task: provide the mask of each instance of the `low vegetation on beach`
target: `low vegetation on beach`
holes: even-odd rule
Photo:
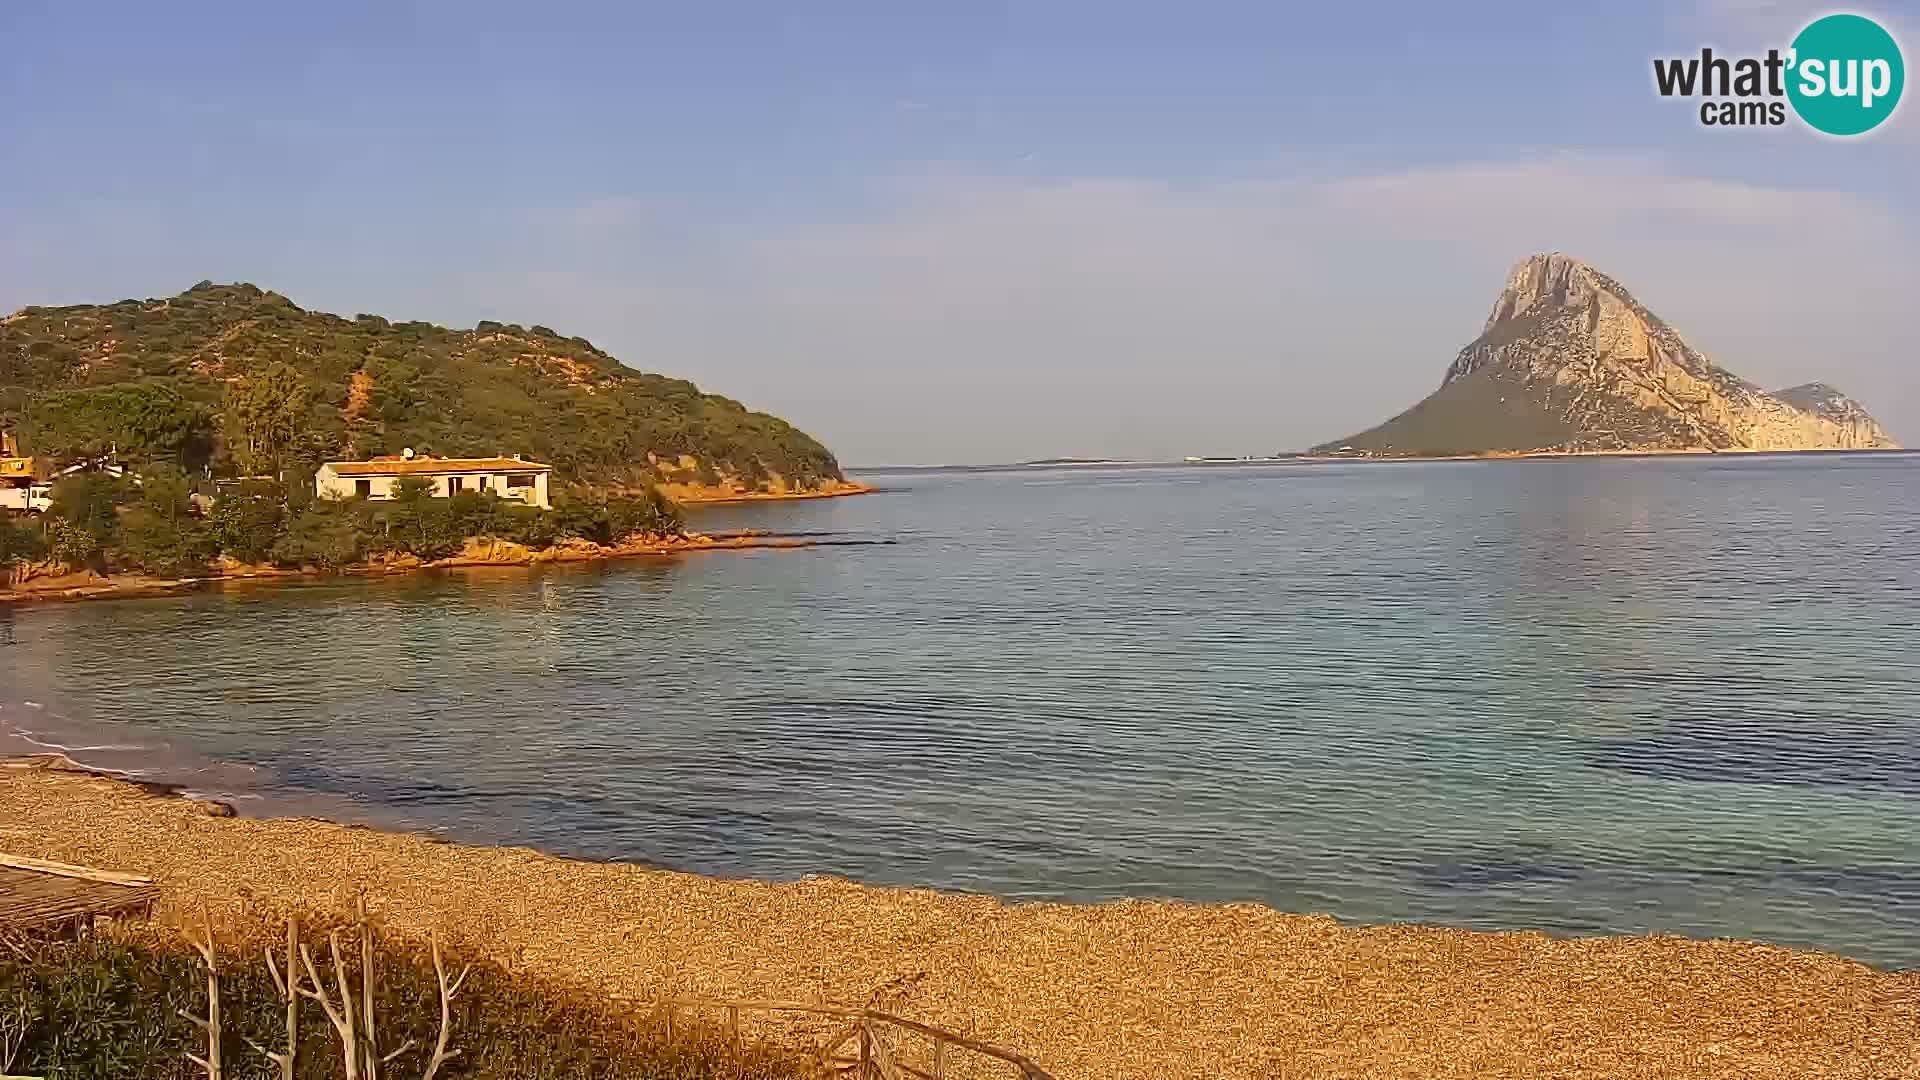
[[[679,507],[651,488],[638,495],[610,495],[581,489],[564,493],[550,513],[471,490],[439,499],[424,479],[401,480],[393,500],[334,500],[315,497],[311,482],[250,481],[224,490],[203,515],[194,504],[193,483],[178,469],[153,468],[136,483],[104,473],[80,473],[55,483],[51,510],[34,518],[0,519],[0,567],[51,560],[55,573],[71,570],[173,577],[203,576],[225,562],[292,569],[335,571],[373,559],[407,555],[426,562],[455,554],[470,538],[489,537],[539,550],[570,539],[610,546],[634,536],[669,538],[685,533]]]
[[[160,926],[132,925],[74,940],[14,935],[0,951],[0,1075],[161,1080],[207,1077],[214,1062],[224,1080],[269,1077],[296,1080],[456,1077],[495,1080],[619,1078],[623,1080],[775,1080],[812,1074],[803,1055],[771,1044],[738,1045],[727,1031],[626,1008],[482,959],[459,960],[436,945],[402,938],[371,924],[310,917],[287,924],[263,915],[206,931],[194,942]],[[209,1010],[210,987],[219,1007]]]

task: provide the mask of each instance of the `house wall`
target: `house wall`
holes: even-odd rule
[[[453,481],[459,478],[463,490],[483,490],[500,498],[518,500],[543,509],[552,509],[548,493],[548,472],[534,471],[534,487],[523,489],[508,488],[509,472],[471,472],[440,474],[417,474],[431,483],[433,496],[450,497]],[[393,498],[399,478],[390,476],[359,477],[343,476],[324,466],[315,473],[316,493],[322,498],[345,499],[356,497],[356,480],[365,479],[369,482],[369,497],[377,501]]]

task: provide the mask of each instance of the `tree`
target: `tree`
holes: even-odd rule
[[[192,513],[191,487],[185,475],[176,470],[154,470],[144,476],[137,501],[120,522],[120,549],[142,569],[155,574],[184,575],[202,569],[219,548]]]
[[[428,560],[444,557],[458,551],[466,536],[455,515],[451,500],[435,497],[432,481],[417,477],[404,477],[394,485],[393,500],[386,505],[384,513],[386,539],[394,547]]]
[[[53,484],[47,529],[50,545],[56,556],[74,565],[96,565],[119,537],[119,506],[127,497],[127,485],[117,478],[105,474],[81,473],[60,479]]]
[[[225,396],[223,418],[228,451],[243,473],[251,475],[276,475],[281,468],[309,451],[314,440],[310,424],[314,395],[311,385],[293,368],[284,362],[273,362],[259,372],[229,384]]]
[[[164,381],[146,381],[47,393],[29,411],[25,433],[34,451],[60,460],[116,453],[135,463],[169,462],[191,466],[204,462],[211,447],[211,424],[202,408],[182,396],[176,386]]]
[[[277,564],[290,567],[313,567],[334,572],[360,561],[366,554],[366,533],[350,505],[316,498],[303,510],[289,515],[284,532],[275,539],[271,553],[272,560]]]
[[[218,497],[207,520],[207,530],[219,551],[241,562],[258,563],[269,560],[287,518],[286,502],[278,485],[272,482],[248,482]]]

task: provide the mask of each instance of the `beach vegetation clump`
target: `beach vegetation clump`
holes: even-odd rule
[[[772,1080],[813,1075],[803,1054],[772,1044],[739,1044],[726,1031],[663,1018],[517,972],[466,949],[452,950],[338,918],[299,920],[297,961],[290,957],[285,926],[260,918],[186,939],[157,925],[98,932],[79,940],[13,939],[0,952],[0,1074],[126,1080],[181,1080],[209,1075],[203,1063],[217,1060],[226,1080],[278,1077],[296,1080],[335,1080],[348,1074],[347,1055],[355,1055],[353,1073],[362,1078],[472,1080]],[[209,1010],[209,989],[217,995],[218,1010]]]

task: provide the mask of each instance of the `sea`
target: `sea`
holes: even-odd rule
[[[1026,467],[868,471],[871,496],[705,508],[694,527],[798,533],[819,546],[566,566],[234,586],[184,596],[0,608],[0,750],[59,750],[93,766],[231,801],[245,814],[298,813],[732,877],[784,880],[819,874],[1033,900],[1102,901],[1135,896],[1253,902],[1364,923],[1412,922],[1569,935],[1655,932],[1752,939],[1840,952],[1886,968],[1920,967],[1920,455],[1875,453],[1469,461]]]

